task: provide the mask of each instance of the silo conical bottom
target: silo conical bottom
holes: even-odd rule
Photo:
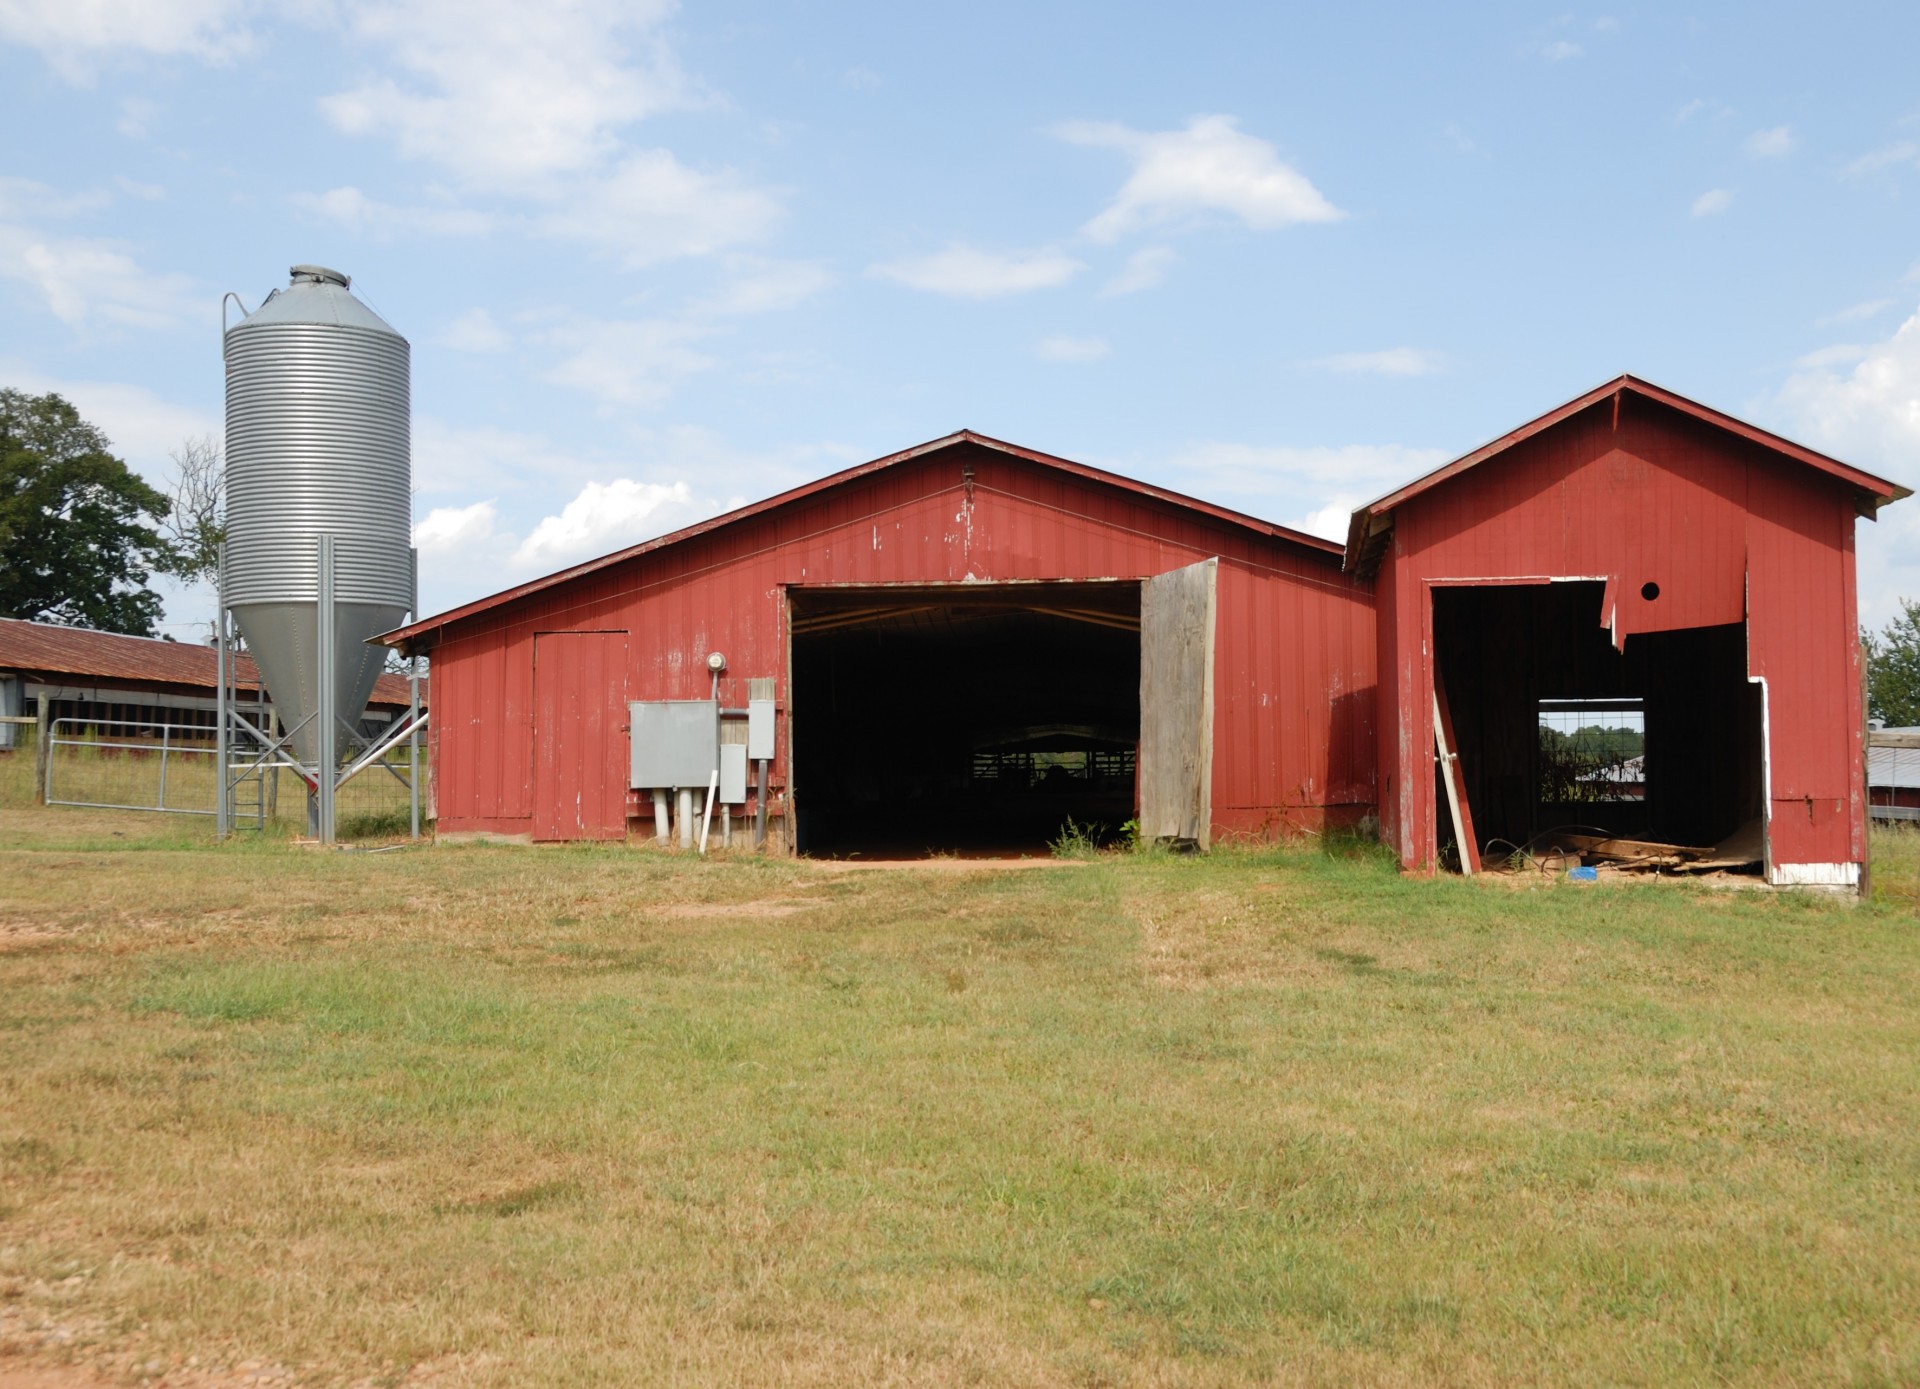
[[[291,730],[295,757],[310,768],[318,758],[318,722],[310,717],[319,705],[317,604],[311,600],[235,605],[232,612],[276,708],[282,728]],[[348,727],[357,726],[384,663],[387,648],[367,645],[368,639],[400,625],[407,613],[404,606],[335,602],[336,634],[334,657],[336,714]],[[344,732],[335,732],[336,749],[343,755],[350,745]]]

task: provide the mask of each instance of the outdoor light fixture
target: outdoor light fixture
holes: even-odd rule
[[[721,653],[716,651],[709,654],[706,659],[706,663],[709,670],[716,675],[724,671],[727,664],[725,656]]]

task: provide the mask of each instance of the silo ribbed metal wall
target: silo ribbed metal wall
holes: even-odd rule
[[[336,537],[338,601],[411,606],[409,347],[399,336],[335,324],[268,324],[249,328],[244,322],[227,334],[227,600],[229,604],[316,600],[315,535],[328,532]]]

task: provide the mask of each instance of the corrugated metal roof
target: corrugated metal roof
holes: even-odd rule
[[[527,582],[401,627],[378,638],[392,645],[402,645],[421,634],[650,552],[670,547],[776,509],[798,503],[854,481],[944,449],[968,444],[990,449],[1078,477],[1209,516],[1265,537],[1281,539],[1322,554],[1339,555],[1343,548],[1336,543],[1111,472],[1018,446],[966,429],[835,473],[788,491],[685,528]]]
[[[1920,749],[1877,747],[1869,746],[1867,753],[1867,783],[1870,788],[1920,788]],[[1920,733],[1920,728],[1882,730],[1886,732]]]
[[[1663,404],[1787,458],[1827,474],[1856,489],[1856,509],[1871,520],[1881,505],[1912,495],[1910,489],[1878,477],[1629,374],[1623,374],[1354,511],[1350,524],[1344,566],[1349,572],[1362,572],[1371,567],[1393,510],[1405,502],[1590,407],[1629,393]]]
[[[212,647],[13,619],[0,619],[0,669],[54,676],[115,680],[141,684],[186,686],[212,691],[217,683],[217,654]],[[410,700],[405,677],[384,673],[377,683],[371,700],[382,705],[405,705]],[[250,692],[259,686],[253,661],[243,654],[237,658],[237,686]],[[422,699],[425,703],[427,680],[422,679]]]

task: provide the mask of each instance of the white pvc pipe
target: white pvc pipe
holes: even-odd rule
[[[717,767],[711,774],[704,807],[704,813],[699,842],[699,851],[702,855],[706,853],[714,806],[717,799],[718,773]]]
[[[676,820],[679,831],[679,844],[682,849],[690,849],[694,847],[694,829],[693,792],[691,788],[682,787],[677,789],[676,804]]]
[[[656,833],[655,838],[659,847],[664,848],[669,847],[671,839],[667,789],[662,788],[652,790],[652,799]]]

